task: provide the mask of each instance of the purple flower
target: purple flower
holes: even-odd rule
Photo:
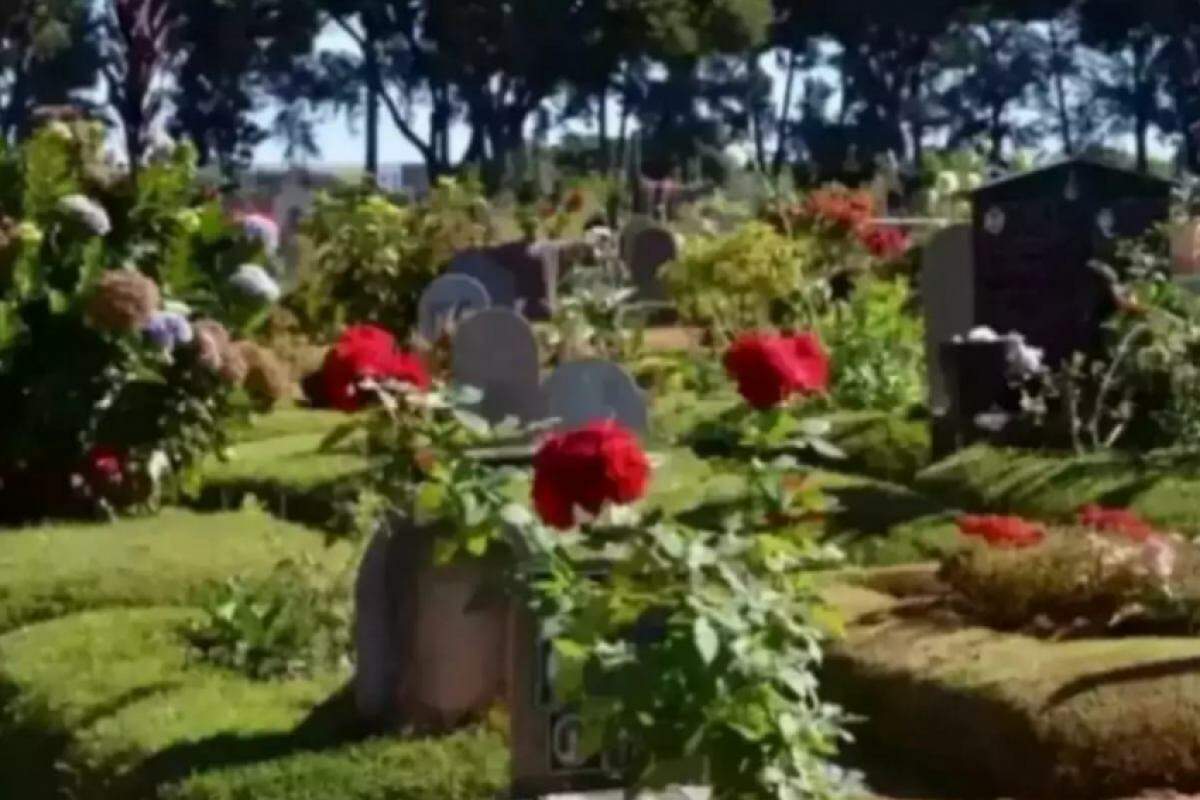
[[[267,253],[272,255],[278,250],[280,239],[279,227],[274,220],[265,215],[252,213],[241,215],[239,220],[246,236],[261,245]]]
[[[267,303],[273,303],[279,300],[282,293],[278,284],[261,266],[254,264],[242,264],[230,279],[230,284],[241,293],[257,300]]]
[[[189,344],[194,339],[194,332],[190,323],[185,317],[177,313],[168,311],[156,312],[143,329],[143,333],[155,344],[165,350],[170,351],[181,345]]]

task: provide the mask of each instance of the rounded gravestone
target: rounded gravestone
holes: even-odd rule
[[[493,306],[513,308],[518,297],[517,285],[512,272],[497,262],[495,258],[484,250],[467,250],[454,256],[447,268],[447,274],[462,274],[476,279],[483,285]]]
[[[458,327],[452,344],[452,374],[455,385],[474,387],[483,393],[477,412],[494,425],[511,416],[526,424],[546,418],[545,405],[540,384],[540,370],[537,344],[530,323],[508,308],[491,308],[473,315]]]
[[[490,297],[484,285],[477,279],[465,274],[445,274],[432,281],[422,295],[418,306],[418,331],[423,340],[427,342],[437,341],[449,323],[460,321],[470,315],[488,308],[491,304]]]
[[[546,380],[543,388],[550,417],[557,420],[558,429],[572,429],[600,420],[615,420],[623,426],[639,434],[645,434],[648,428],[648,412],[645,394],[626,370],[613,362],[596,359],[568,363],[561,366]]]

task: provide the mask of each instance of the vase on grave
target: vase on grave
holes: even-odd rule
[[[1172,266],[1174,274],[1187,276],[1200,274],[1200,219],[1194,218],[1175,225],[1171,228],[1170,237]]]

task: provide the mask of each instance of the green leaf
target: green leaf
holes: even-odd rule
[[[421,485],[417,492],[415,502],[415,515],[417,524],[424,524],[441,518],[443,508],[447,494],[446,486],[437,483],[427,482]]]
[[[705,664],[711,665],[716,658],[720,645],[718,636],[712,625],[706,617],[697,617],[693,624],[693,640],[697,650]]]

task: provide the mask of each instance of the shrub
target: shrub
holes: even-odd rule
[[[779,326],[786,327],[812,317],[823,302],[823,287],[812,272],[814,253],[808,242],[786,238],[765,223],[751,222],[738,228],[728,235],[691,239],[680,258],[664,267],[664,277],[672,297],[685,320],[713,330],[721,340],[727,341],[739,331]]]
[[[925,400],[925,358],[922,321],[909,307],[912,297],[906,280],[862,280],[845,301],[834,303],[818,325],[829,347],[833,365],[833,385],[832,402],[836,407],[851,410],[904,410]]]
[[[1049,528],[1014,517],[972,517],[959,520],[960,530],[981,542],[956,552],[944,561],[940,575],[949,585],[955,599],[968,615],[994,627],[1028,629],[1050,634],[1079,633],[1092,634],[1132,629],[1192,633],[1200,619],[1200,550],[1188,542],[1154,532],[1129,512],[1088,509],[1080,515],[1079,525]]]
[[[315,581],[312,566],[296,560],[286,560],[279,563],[271,576],[253,578],[233,577],[212,585],[201,593],[198,604],[203,614],[203,619],[188,626],[187,637],[198,657],[210,663],[239,671],[254,679],[270,679],[308,675],[335,665],[348,656],[350,617],[346,587],[336,584],[327,586]]]
[[[400,203],[366,186],[346,188],[318,197],[314,211],[301,230],[314,246],[313,262],[305,266],[295,308],[311,333],[325,336],[351,322],[383,325],[404,338],[415,322],[419,295],[458,250],[487,243],[491,238],[488,206],[477,184],[443,180],[434,188],[429,198],[421,203]]]

